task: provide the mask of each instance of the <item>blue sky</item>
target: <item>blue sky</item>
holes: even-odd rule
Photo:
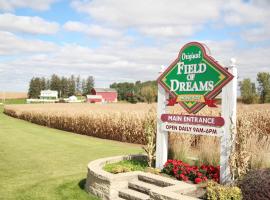
[[[156,79],[161,66],[168,66],[176,57],[182,45],[191,41],[198,41],[204,43],[210,48],[212,56],[224,66],[229,65],[231,56],[236,58],[239,71],[239,79],[250,78],[255,82],[257,73],[262,71],[270,72],[270,11],[270,0],[251,0],[247,1],[237,0],[207,0],[203,1],[197,0],[189,1],[169,0],[139,0],[135,1],[117,0],[41,0],[37,1],[31,0],[0,0],[0,91],[27,91],[29,80],[34,76],[43,76],[48,77],[55,73],[62,76],[78,75],[85,77],[91,75],[95,77],[96,87],[108,87],[112,82],[132,81],[139,80],[143,81]]]

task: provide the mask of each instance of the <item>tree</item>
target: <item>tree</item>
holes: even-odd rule
[[[270,101],[270,73],[265,72],[261,72],[257,74],[257,80],[259,84],[258,91],[259,91],[261,103],[269,103]]]
[[[68,97],[69,90],[68,85],[68,79],[66,77],[62,77],[61,80],[61,91],[60,89],[61,96],[59,96],[65,98]]]
[[[130,101],[131,99],[131,95],[132,93],[132,98],[136,99],[136,101],[138,101],[142,102],[147,101],[145,97],[141,95],[141,89],[147,86],[153,89],[150,93],[154,95],[153,99],[151,98],[150,98],[149,102],[157,101],[157,82],[155,81],[145,81],[147,82],[136,81],[134,85],[134,83],[125,82],[121,83],[114,83],[110,85],[110,88],[113,88],[117,90],[118,94],[118,99],[119,101],[123,100]],[[144,88],[143,90],[145,90]]]
[[[58,95],[60,95],[61,87],[61,79],[55,74],[54,73],[51,77],[50,84],[50,88],[51,90],[55,90],[58,91]]]
[[[86,86],[86,82],[85,79],[82,79],[81,83],[82,93],[83,95],[87,95],[88,93]]]
[[[239,85],[240,85],[240,89],[242,100],[243,103],[250,104],[255,103],[257,98],[255,83],[252,83],[250,79],[243,79],[243,81],[241,81]]]
[[[118,100],[124,100],[128,101],[131,94],[134,95],[134,83],[122,82],[124,83],[114,83],[110,85],[110,88],[113,88],[117,90],[118,96]]]
[[[72,75],[71,76],[68,80],[68,96],[70,96],[75,95],[76,85],[75,81],[75,77],[76,76]]]
[[[147,103],[151,103],[155,101],[156,96],[156,92],[153,87],[149,86],[144,86],[142,87],[140,92],[142,97],[144,98]]]
[[[33,98],[34,96],[34,76],[30,81],[29,85],[28,94],[28,98]]]
[[[91,90],[94,86],[94,80],[93,76],[88,76],[86,80],[85,90],[86,94],[89,94]]]
[[[77,95],[81,95],[82,91],[82,89],[81,85],[82,87],[81,82],[80,76],[81,75],[77,76],[76,81],[76,93]]]
[[[40,84],[41,90],[45,90],[46,88],[46,80],[43,76],[41,79],[40,77]]]
[[[47,79],[45,83],[45,90],[49,90],[50,88],[50,79]]]
[[[37,77],[33,77],[30,82],[29,86],[28,95],[29,98],[38,98],[40,94],[41,88],[41,79]]]

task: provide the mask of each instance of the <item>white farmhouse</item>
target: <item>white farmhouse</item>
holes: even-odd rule
[[[54,99],[52,100],[57,100],[58,98],[58,91],[50,90],[42,90],[40,94],[40,99],[47,100]]]

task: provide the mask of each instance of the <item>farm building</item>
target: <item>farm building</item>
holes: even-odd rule
[[[91,91],[91,95],[87,95],[87,102],[93,103],[100,102],[106,102],[110,103],[113,102],[117,102],[117,91],[115,89],[107,88],[93,88]]]
[[[39,99],[27,99],[26,102],[29,103],[54,103],[59,101],[58,96],[58,91],[50,90],[42,90],[40,93]]]
[[[58,99],[58,91],[50,90],[42,90],[40,93],[40,99],[49,99],[47,100],[54,99]]]
[[[101,95],[87,95],[87,102],[92,103],[100,103],[104,102],[104,101]]]

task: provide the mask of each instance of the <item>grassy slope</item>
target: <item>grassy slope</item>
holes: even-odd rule
[[[6,116],[2,112],[2,108],[0,105],[0,199],[6,200],[11,199],[46,199],[50,200],[73,199],[79,200],[90,199],[97,199],[93,196],[89,197],[87,193],[82,189],[86,176],[88,162],[97,158],[116,155],[141,152],[140,147],[136,146],[105,140],[83,136],[40,126]]]

